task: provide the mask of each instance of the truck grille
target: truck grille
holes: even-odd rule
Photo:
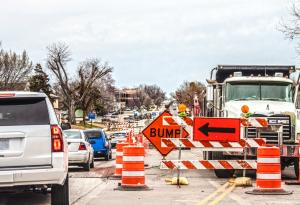
[[[292,134],[291,128],[291,124],[290,117],[288,116],[274,116],[272,117],[268,117],[267,116],[269,125],[283,125],[283,143],[284,143],[289,140],[291,140],[291,132]],[[260,133],[260,134],[262,138],[266,138],[267,142],[267,144],[278,144],[278,134],[279,133],[270,131],[264,132],[264,131]],[[256,136],[256,128],[254,127],[249,127],[248,130],[248,137],[251,138],[255,138]],[[259,117],[263,117],[261,116],[256,116]]]

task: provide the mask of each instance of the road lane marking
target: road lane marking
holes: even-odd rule
[[[231,185],[229,184],[231,183],[227,182],[224,184],[212,193],[206,197],[201,201],[198,203],[196,204],[199,205],[204,205],[212,199],[217,195],[228,188]]]
[[[247,200],[242,198],[238,195],[234,193],[232,193],[229,195],[229,199],[230,198],[238,203],[238,204],[243,205],[253,205]],[[217,182],[209,180],[209,183],[216,188],[220,186],[219,185]]]

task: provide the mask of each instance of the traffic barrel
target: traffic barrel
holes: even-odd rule
[[[145,151],[143,146],[133,145],[129,145],[124,147],[123,148],[123,161],[122,176],[122,180],[121,185],[122,189],[139,190],[143,189],[147,189],[147,187],[145,184],[145,178],[144,159]]]
[[[245,192],[249,194],[260,195],[285,195],[292,194],[292,192],[287,191],[282,188],[281,183],[282,185],[281,176],[280,150],[278,147],[266,147],[262,146],[257,149],[257,170],[256,183],[256,187],[253,191]]]
[[[116,153],[115,168],[115,172],[114,177],[121,178],[122,174],[123,160],[123,147],[128,145],[128,143],[126,142],[118,142],[116,146]]]

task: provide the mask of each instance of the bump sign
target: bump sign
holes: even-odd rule
[[[143,134],[154,146],[163,156],[165,156],[175,148],[173,147],[161,147],[161,139],[164,138],[180,138],[180,127],[178,124],[174,125],[163,125],[163,118],[167,116],[171,117],[172,116],[169,112],[165,111],[143,130]],[[183,127],[182,132],[182,138],[185,138],[189,136],[189,134]]]

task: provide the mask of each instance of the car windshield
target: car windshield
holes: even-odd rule
[[[65,136],[66,134],[67,139],[81,139],[81,135],[80,131],[64,131]]]
[[[253,84],[247,83],[227,83],[226,90],[226,101],[230,101],[249,100],[266,100],[277,101],[292,102],[293,100],[293,92],[292,85],[289,83],[270,83],[258,82],[256,83],[251,83]]]
[[[85,131],[84,133],[87,139],[90,139],[101,138],[103,135],[101,131]]]

